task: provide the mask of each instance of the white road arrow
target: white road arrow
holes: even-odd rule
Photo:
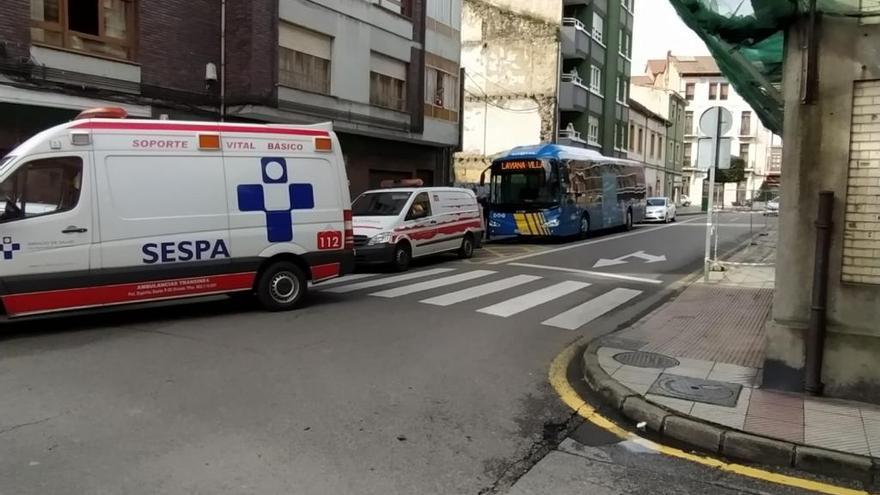
[[[665,255],[654,255],[648,254],[643,251],[639,251],[613,259],[600,258],[593,266],[595,268],[618,265],[627,263],[626,258],[638,258],[643,260],[647,263],[653,263],[665,261],[667,259]]]

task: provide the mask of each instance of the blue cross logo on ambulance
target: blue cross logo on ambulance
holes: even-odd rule
[[[237,186],[237,193],[239,210],[243,212],[261,212],[265,213],[268,243],[289,242],[293,240],[293,210],[313,209],[315,204],[313,186],[307,183],[288,183],[288,169],[286,159],[279,157],[267,157],[261,159],[262,173],[262,184],[246,184]],[[288,207],[284,209],[267,209],[266,204],[266,193],[271,194],[275,193],[285,196],[288,200]]]

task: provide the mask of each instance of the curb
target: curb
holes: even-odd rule
[[[625,417],[635,422],[645,422],[648,429],[665,437],[710,453],[754,463],[792,468],[820,475],[856,480],[868,486],[880,481],[880,459],[774,439],[711,423],[674,411],[653,403],[610,377],[599,365],[597,351],[605,339],[600,337],[589,344],[583,354],[583,376],[589,387]]]

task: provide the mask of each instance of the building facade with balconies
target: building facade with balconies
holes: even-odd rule
[[[224,4],[203,0],[77,0],[0,0],[0,155],[42,128],[68,120],[85,107],[120,105],[137,117],[289,123],[333,122],[342,144],[353,194],[378,185],[383,179],[420,177],[428,184],[450,183],[452,154],[460,144],[460,0],[227,0]]]

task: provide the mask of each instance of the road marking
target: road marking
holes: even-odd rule
[[[370,294],[372,296],[388,298],[400,297],[401,296],[463,282],[490,275],[496,273],[495,271],[485,270],[475,270],[472,271],[450,276],[395,288]]]
[[[587,421],[613,434],[622,440],[629,441],[656,452],[724,471],[767,482],[832,495],[868,495],[868,491],[856,490],[788,475],[781,474],[740,464],[730,463],[710,457],[686,452],[676,448],[666,446],[641,437],[621,427],[601,414],[582,399],[567,380],[568,366],[576,356],[576,352],[581,347],[579,339],[562,351],[552,362],[549,371],[549,382],[564,403]]]
[[[320,282],[314,285],[321,287],[331,285],[335,285],[341,283],[353,281],[355,280],[377,276],[379,274],[373,273],[367,273],[363,274],[352,274]]]
[[[601,258],[595,262],[593,268],[618,265],[628,263],[627,258],[635,257],[640,259],[647,263],[654,263],[666,261],[667,259],[665,255],[652,255],[647,253],[643,250],[635,252],[612,259]]]
[[[552,326],[569,330],[575,330],[634,298],[641,294],[643,291],[621,288],[616,288],[552,318],[542,322],[543,325]]]
[[[477,310],[478,312],[502,317],[508,317],[585,288],[591,285],[585,282],[569,281],[565,281],[542,289],[493,305]]]
[[[518,275],[512,277],[464,289],[424,300],[419,302],[439,306],[447,306],[472,299],[499,292],[540,279],[543,277],[530,275]]]
[[[523,267],[581,274],[596,277],[600,277],[623,280],[637,282],[655,284],[662,284],[663,282],[657,279],[645,278],[621,274],[600,272],[552,266],[523,263],[510,263],[511,266]]]
[[[557,248],[545,250],[537,253],[533,253],[516,256],[500,260],[490,262],[487,264],[504,264],[529,258],[572,249],[578,248],[583,246],[596,244],[621,239],[654,231],[686,224],[700,219],[698,217],[693,219],[684,221],[677,223],[665,224],[660,226],[648,228],[639,228],[637,231],[624,234],[587,241],[580,242]]]
[[[452,271],[454,270],[450,268],[438,268],[408,273],[364,282],[356,283],[340,287],[332,287],[325,292],[338,293],[346,293],[369,288],[392,284],[398,282],[405,281]]]

